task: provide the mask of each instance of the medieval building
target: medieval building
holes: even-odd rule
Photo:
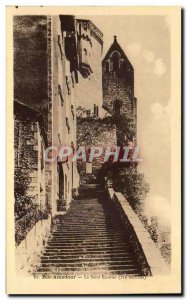
[[[136,100],[134,96],[134,71],[130,62],[117,41],[116,35],[113,42],[102,62],[103,34],[90,20],[76,19],[72,16],[61,16],[52,17],[40,16],[18,16],[14,18],[14,99],[29,109],[35,111],[37,115],[41,114],[43,119],[43,131],[46,135],[45,147],[41,148],[43,158],[46,147],[56,146],[58,150],[61,146],[71,147],[74,152],[78,146],[86,143],[87,149],[93,145],[106,147],[110,146],[114,147],[119,141],[118,128],[107,120],[102,116],[124,115],[136,119]],[[85,163],[77,170],[77,161],[73,162],[70,158],[61,162],[58,155],[53,162],[44,161],[45,171],[43,175],[45,186],[41,188],[43,200],[42,208],[48,211],[53,215],[65,212],[69,206],[73,196],[78,191],[80,172],[81,178],[95,175],[101,166],[100,161],[96,159],[94,166]],[[36,180],[30,171],[30,184],[33,185]],[[41,203],[34,198],[40,198],[40,191],[33,196],[35,203]],[[84,121],[84,117],[90,117],[92,121]],[[27,29],[27,35],[24,34]],[[34,155],[34,151],[30,155]]]
[[[97,175],[103,164],[103,157],[107,147],[112,147],[114,150],[117,145],[122,147],[127,146],[134,147],[134,142],[136,142],[137,105],[136,99],[134,96],[134,70],[132,65],[117,41],[117,37],[115,35],[114,41],[102,61],[102,77],[99,78],[102,83],[102,98],[103,96],[102,105],[98,106],[99,115],[91,115],[87,113],[78,116],[78,121],[77,134],[79,146],[86,143],[87,151],[93,146],[101,146],[103,149],[103,154],[100,158],[95,158],[93,162],[89,164],[82,162],[79,171],[81,178],[81,182],[97,181]],[[128,133],[129,122],[133,122],[135,125],[135,131],[132,135]],[[119,122],[121,118],[127,120],[126,125],[127,133]],[[123,150],[120,152],[123,157]],[[97,70],[95,74],[100,74]],[[114,122],[116,118],[118,122]],[[100,70],[99,65],[98,70]]]
[[[58,16],[14,16],[14,141],[15,157],[14,161],[15,169],[14,177],[15,197],[15,225],[17,270],[31,274],[56,274],[58,268],[64,274],[83,274],[88,271],[94,274],[102,272],[112,274],[151,275],[152,258],[146,258],[148,246],[152,253],[152,246],[146,232],[142,239],[140,235],[144,229],[137,216],[121,193],[115,191],[103,174],[99,179],[98,174],[102,168],[106,149],[111,148],[111,156],[115,155],[116,145],[123,145],[123,139],[128,141],[135,140],[136,136],[127,136],[120,135],[120,127],[114,120],[121,119],[133,120],[136,124],[136,100],[134,96],[134,71],[130,62],[118,43],[115,35],[113,42],[102,62],[103,34],[90,20],[78,19],[70,15]],[[71,148],[73,155],[80,146],[86,147],[86,156],[90,151],[91,147],[99,147],[103,150],[101,155],[93,161],[76,161],[70,156],[61,157],[59,151],[64,147]],[[95,254],[91,259],[90,253]],[[123,257],[118,257],[121,252]]]
[[[25,158],[29,167],[27,171],[28,183],[25,189],[25,197],[30,197],[38,211],[54,216],[65,212],[68,208],[72,199],[77,193],[80,181],[76,162],[69,157],[62,161],[58,155],[58,150],[63,146],[71,148],[73,154],[77,148],[77,108],[85,106],[86,114],[97,117],[99,116],[99,109],[102,105],[102,56],[103,36],[100,30],[89,20],[76,19],[72,16],[14,16],[14,94],[15,104],[14,108],[15,120],[15,165],[16,169],[26,152],[32,135],[33,135],[32,149]],[[50,157],[55,156],[52,162],[45,159],[46,153]],[[30,132],[21,123],[27,124],[31,128]],[[37,213],[32,211],[30,218]],[[15,190],[17,181],[15,172]],[[22,144],[20,140],[27,140]],[[35,220],[41,219],[38,215]],[[41,118],[43,126],[41,130]],[[25,215],[21,212],[20,216]],[[34,160],[33,164],[29,163]]]
[[[128,114],[126,115],[136,114],[136,101],[134,97],[134,70],[132,65],[122,49],[117,41],[117,37],[115,35],[114,41],[109,49],[106,54],[102,62],[102,71],[103,93],[103,108],[108,111],[111,115],[116,114]]]
[[[125,118],[134,120],[135,124],[137,123],[137,100],[134,96],[134,70],[132,65],[121,47],[118,42],[116,36],[114,36],[114,41],[107,52],[102,62],[102,73],[103,95],[103,108],[111,115],[117,116],[123,115]],[[136,131],[133,139],[136,140]],[[118,138],[118,143],[121,144],[122,140],[121,142]]]

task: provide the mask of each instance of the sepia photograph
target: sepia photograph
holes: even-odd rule
[[[12,160],[8,167],[11,183],[9,187],[7,212],[8,220],[7,232],[9,253],[11,253],[7,262],[7,270],[8,294],[117,294],[180,293],[181,289],[180,244],[181,225],[180,168],[180,83],[180,64],[174,68],[180,60],[180,7],[150,8],[96,8],[10,7],[7,11],[7,20],[8,50],[10,54],[8,91],[9,148]]]

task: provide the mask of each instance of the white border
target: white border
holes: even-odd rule
[[[5,294],[5,196],[6,174],[5,170],[6,164],[6,152],[5,148],[6,146],[5,142],[6,134],[5,135],[6,129],[5,123],[6,119],[6,107],[5,103],[6,95],[5,89],[6,83],[6,78],[5,73],[6,67],[5,62],[6,64],[5,56],[6,58],[5,45],[6,36],[5,19],[5,6],[14,5],[45,5],[49,6],[76,5],[99,5],[109,5],[109,1],[105,0],[96,0],[92,1],[86,0],[81,0],[78,2],[74,0],[62,1],[57,1],[51,0],[45,1],[41,0],[39,4],[37,0],[27,1],[20,0],[12,1],[1,0],[0,5],[0,34],[1,48],[0,62],[1,70],[0,74],[1,96],[0,122],[1,144],[0,150],[1,160],[0,176],[1,180],[0,182],[1,186],[1,203],[0,216],[1,224],[0,228],[1,238],[0,264],[1,268],[0,293],[1,299],[5,299],[7,297]],[[186,1],[184,0],[178,1],[174,0],[166,1],[161,0],[143,1],[139,1],[135,0],[127,1],[118,0],[115,4],[119,6],[123,5],[138,6],[136,5],[149,6],[150,4],[153,6],[172,6],[179,5],[185,8],[186,6]],[[184,185],[187,185],[187,179],[185,179]],[[55,297],[49,297],[49,299],[53,299]],[[26,299],[26,297],[22,297],[22,299]],[[185,86],[186,81],[185,79],[184,85]],[[166,297],[159,297],[164,299]],[[185,46],[186,44],[186,38],[185,40]],[[130,297],[135,299],[136,297]],[[113,4],[114,2],[110,3]],[[184,131],[187,132],[187,130]]]

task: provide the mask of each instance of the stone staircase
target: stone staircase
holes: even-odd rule
[[[80,194],[79,199],[73,201],[69,209],[65,215],[58,216],[54,218],[50,236],[42,257],[40,265],[37,270],[37,273],[55,274],[80,275],[86,274],[91,275],[114,274],[141,275],[140,269],[129,245],[128,238],[118,213],[113,205],[107,198],[105,191],[98,185],[85,185],[80,188]]]

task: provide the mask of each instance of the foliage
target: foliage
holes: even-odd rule
[[[27,170],[18,168],[19,169],[15,169],[14,176],[14,186],[15,206],[15,219],[17,220],[21,218],[29,212],[29,211],[34,210],[37,208],[37,205],[33,203],[33,202],[29,196],[27,196],[27,191],[30,181],[30,179],[28,175],[28,171]]]
[[[165,261],[169,264],[171,263],[171,244],[164,244],[160,247],[159,251],[160,250],[162,257],[164,257]]]
[[[39,208],[38,204],[35,204],[31,198],[27,194],[27,190],[30,183],[31,179],[29,178],[28,169],[22,168],[16,168],[14,174],[14,179],[15,181],[14,186],[15,206],[14,204],[15,216],[15,238],[17,246],[24,238],[25,238],[27,234],[32,228],[35,224],[37,222],[40,220],[48,218],[48,212],[46,211],[40,211]]]
[[[46,212],[42,212],[37,208],[39,207],[35,207],[35,209],[32,209],[28,211],[27,212],[22,218],[18,219],[15,223],[15,240],[17,245],[25,238],[27,234],[33,227],[38,221],[49,218],[48,217],[48,213]]]
[[[110,118],[112,118],[112,122],[116,125],[118,137],[119,138],[117,139],[122,141],[124,136],[126,135],[127,139],[131,141],[133,140],[133,136],[135,136],[136,130],[136,124],[135,120],[133,116],[128,116],[124,114],[119,114],[121,115],[114,115]]]
[[[97,121],[97,127],[100,123],[100,125],[104,124],[109,126],[111,125],[115,125],[117,130],[118,141],[122,141],[124,140],[124,136],[126,136],[127,140],[132,141],[134,136],[135,136],[136,130],[136,124],[135,120],[133,116],[128,116],[125,114],[108,116],[103,118],[100,118],[93,115],[89,115],[87,114],[87,110],[79,106],[77,110],[77,124],[80,125],[86,124],[88,122],[93,124],[94,127],[95,121],[96,119]]]
[[[145,198],[149,190],[149,185],[145,182],[144,175],[138,171],[136,163],[120,163],[116,162],[118,163],[106,163],[102,168],[98,175],[100,177],[98,178],[106,177],[110,180],[112,180],[115,191],[120,192],[123,194],[130,204],[135,211],[140,210],[141,210]]]

